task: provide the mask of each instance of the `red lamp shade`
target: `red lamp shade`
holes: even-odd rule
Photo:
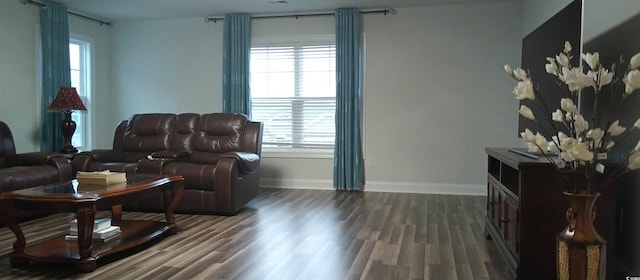
[[[87,109],[80,98],[77,93],[76,88],[72,87],[61,87],[56,97],[52,103],[48,108],[48,111],[59,111],[82,110],[87,110]]]

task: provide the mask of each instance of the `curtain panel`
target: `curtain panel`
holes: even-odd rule
[[[363,188],[364,182],[364,172],[361,129],[362,117],[361,67],[362,63],[360,13],[357,8],[341,8],[336,11],[336,115],[336,132],[334,152],[334,161],[333,184],[336,190],[359,190]]]
[[[64,118],[64,112],[48,112],[47,109],[55,98],[61,86],[70,86],[69,35],[67,6],[51,1],[44,1],[46,8],[40,9],[40,16],[42,52],[42,81],[41,104],[41,128],[40,139],[41,151],[49,152],[58,150],[63,146],[64,142],[60,126]]]
[[[242,113],[251,117],[251,100],[249,78],[250,70],[249,65],[251,42],[251,33],[250,29],[251,23],[249,14],[243,13],[225,15],[224,20],[223,49],[223,112],[230,113]]]

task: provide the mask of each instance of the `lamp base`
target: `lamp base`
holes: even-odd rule
[[[63,154],[74,154],[78,152],[77,148],[76,148],[73,146],[64,146],[59,152]]]
[[[79,152],[71,143],[72,136],[76,129],[76,123],[72,120],[71,115],[71,110],[65,111],[65,118],[61,124],[61,128],[64,139],[64,145],[60,151],[60,153],[67,154],[71,154]]]

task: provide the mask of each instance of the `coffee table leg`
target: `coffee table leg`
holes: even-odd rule
[[[92,235],[95,216],[95,204],[90,203],[88,204],[81,204],[77,207],[78,235],[78,246],[80,258],[79,262],[76,267],[80,272],[89,272],[95,270],[96,266],[96,262],[92,255]]]
[[[165,218],[170,227],[169,234],[173,234],[177,233],[177,226],[175,220],[174,212],[182,198],[183,194],[184,186],[184,181],[180,180],[172,183],[171,188],[171,200],[168,206],[165,211]]]
[[[111,216],[112,216],[111,224],[117,226],[118,226],[121,224],[122,218],[122,205],[120,204],[118,205],[116,205],[112,206]]]
[[[29,261],[25,258],[19,257],[20,255],[24,255],[24,251],[26,246],[26,240],[24,234],[16,221],[17,219],[12,200],[2,200],[0,203],[0,223],[4,224],[13,232],[16,237],[16,240],[13,244],[13,253],[10,258],[10,264],[14,267],[19,266],[23,266],[27,265]]]

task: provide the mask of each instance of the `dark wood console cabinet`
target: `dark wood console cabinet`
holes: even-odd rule
[[[561,175],[556,171],[554,166],[543,157],[534,159],[511,152],[506,148],[487,148],[487,212],[485,222],[485,235],[494,241],[500,253],[504,258],[515,279],[556,279],[555,251],[556,241],[555,237],[566,225],[565,212],[570,202],[562,195],[564,185]],[[613,251],[615,247],[615,194],[613,188],[602,190],[601,196],[596,203],[597,215],[595,223],[596,229],[607,242],[607,279],[613,279],[614,272]]]

